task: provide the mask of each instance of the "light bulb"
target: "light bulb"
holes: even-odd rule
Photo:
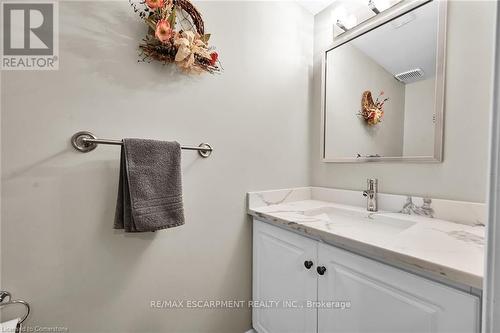
[[[338,7],[334,9],[331,13],[331,17],[333,22],[336,22],[337,20],[344,21],[347,16],[347,12],[346,8],[342,6],[338,6]]]
[[[351,14],[348,13],[345,7],[341,6],[340,6],[336,8],[336,9],[332,11],[331,16],[332,20],[335,24],[338,22],[344,26],[348,29],[350,29],[357,25],[357,18],[355,15]]]
[[[357,25],[357,20],[356,16],[351,14],[352,15],[348,15],[345,20],[345,25],[349,30]]]
[[[391,6],[389,1],[387,0],[372,0],[378,10],[381,12],[387,9]]]

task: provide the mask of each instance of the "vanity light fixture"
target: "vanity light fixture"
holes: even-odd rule
[[[368,5],[368,6],[375,14],[379,14],[380,12],[373,1],[374,0],[369,0]]]
[[[341,19],[337,19],[336,24],[337,26],[345,32],[348,30],[345,26],[340,20]]]
[[[389,8],[390,6],[390,4],[388,0],[369,0],[368,3],[368,7],[376,14],[378,14],[383,11]]]
[[[336,23],[334,24],[345,32],[352,28],[356,26],[357,22],[357,18],[354,14],[349,14],[346,9],[342,6],[340,6],[335,9],[332,13],[332,21]]]

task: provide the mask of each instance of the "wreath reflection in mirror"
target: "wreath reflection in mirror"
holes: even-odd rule
[[[384,114],[383,108],[385,103],[390,99],[386,98],[383,98],[384,92],[385,91],[381,91],[379,95],[375,101],[373,101],[372,95],[371,91],[364,91],[362,95],[361,104],[361,111],[357,114],[362,117],[369,126],[373,126],[381,122]]]
[[[219,72],[221,68],[217,53],[209,44],[210,34],[205,33],[203,20],[200,13],[189,0],[129,0],[130,4],[149,28],[146,36],[139,46],[141,53],[141,60],[147,62],[155,60],[165,63],[175,63],[179,68],[188,73],[200,73],[205,72],[212,73]]]

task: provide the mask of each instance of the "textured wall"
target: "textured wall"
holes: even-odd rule
[[[361,189],[365,187],[367,177],[379,178],[379,191],[402,194],[409,193],[418,195],[461,200],[484,202],[486,193],[486,181],[487,177],[489,117],[491,98],[494,26],[496,1],[449,1],[448,12],[447,63],[446,73],[444,151],[444,162],[439,164],[377,163],[355,164],[336,164],[320,162],[320,122],[321,53],[331,42],[332,25],[330,11],[326,10],[315,16],[313,101],[311,119],[311,168],[313,185],[352,189]]]
[[[189,299],[249,299],[251,295],[251,224],[245,213],[245,191],[309,185],[308,158],[309,84],[312,62],[313,17],[296,4],[284,2],[202,2],[198,4],[205,17],[207,31],[212,33],[212,44],[217,46],[225,71],[222,75],[187,77],[160,65],[137,63],[136,47],[146,30],[125,1],[114,2],[60,2],[60,70],[49,72],[2,72],[2,287],[31,302],[33,309],[30,324],[67,326],[71,332],[244,332],[251,326],[250,310],[150,310],[150,300]],[[104,138],[138,137],[177,140],[184,144],[211,143],[216,150],[209,159],[200,159],[195,152],[183,152],[183,172],[186,222],[184,226],[156,233],[125,235],[112,229],[118,177],[119,147],[103,146],[88,154],[76,153],[69,145],[69,137],[78,130],[89,130]]]

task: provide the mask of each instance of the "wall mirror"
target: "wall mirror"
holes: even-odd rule
[[[324,162],[373,162],[392,161],[415,162],[442,162],[442,147],[445,73],[446,1],[405,1],[335,38],[332,46],[323,53],[322,118],[322,151]]]

